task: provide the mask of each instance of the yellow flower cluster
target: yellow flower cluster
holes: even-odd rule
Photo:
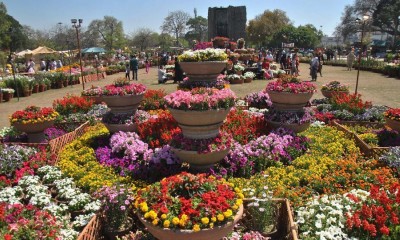
[[[76,184],[80,187],[91,192],[93,192],[105,185],[110,186],[120,183],[124,183],[130,186],[135,191],[135,184],[131,179],[117,175],[111,167],[106,167],[99,164],[95,156],[94,150],[89,145],[98,137],[104,134],[108,134],[108,130],[101,123],[92,127],[89,127],[87,132],[80,138],[75,140],[69,144],[60,152],[59,159],[57,164],[64,173],[75,180]]]

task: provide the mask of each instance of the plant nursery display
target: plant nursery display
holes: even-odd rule
[[[391,128],[399,132],[400,132],[400,108],[396,108],[394,109],[388,109],[384,114],[386,122],[387,125]]]
[[[344,93],[349,93],[349,87],[350,86],[341,84],[339,81],[332,81],[327,84],[324,84],[321,89],[321,92],[325,97],[330,98],[335,94],[339,92]]]

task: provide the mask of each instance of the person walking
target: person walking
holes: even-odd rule
[[[322,76],[322,68],[324,60],[324,57],[322,52],[319,52],[318,57],[318,64],[319,62],[318,73],[319,71],[321,78]]]
[[[134,79],[138,81],[138,58],[137,60],[136,55],[132,55],[131,57],[130,64],[130,69],[132,72],[132,80],[134,80]]]
[[[174,83],[180,83],[182,82],[184,77],[183,73],[184,73],[179,63],[178,58],[179,57],[175,57],[174,75]]]
[[[130,80],[130,65],[128,61],[125,66],[125,78],[129,80]]]
[[[149,62],[148,58],[146,58],[145,63],[146,70],[146,74],[150,73],[149,72],[150,64],[150,60]]]
[[[352,70],[353,63],[355,60],[355,55],[353,49],[347,56],[347,70],[350,71]]]
[[[318,56],[314,56],[311,61],[310,64],[310,74],[312,79],[310,80],[313,81],[317,81],[317,75],[319,67],[319,63]]]

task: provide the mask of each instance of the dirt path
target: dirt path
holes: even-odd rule
[[[400,108],[400,79],[388,78],[380,74],[370,72],[360,71],[358,91],[362,96],[363,100],[371,101],[375,105],[385,105],[396,108]],[[75,94],[80,95],[82,89],[82,85],[73,85],[65,88],[49,90],[45,92],[34,94],[29,97],[21,97],[19,101],[15,98],[8,102],[4,102],[0,104],[0,127],[9,126],[8,118],[15,110],[20,110],[29,105],[34,105],[44,107],[52,106],[53,100],[61,98],[67,94]],[[322,85],[334,80],[339,81],[350,86],[350,91],[355,92],[357,70],[347,71],[345,67],[340,67],[324,66],[322,71],[323,77],[318,77],[316,84],[320,90]],[[177,85],[170,81],[165,84],[158,84],[157,77],[157,68],[155,67],[150,69],[149,74],[146,74],[144,69],[139,69],[139,82],[144,84],[150,89],[158,89],[163,88],[168,94],[176,90]],[[264,89],[268,81],[266,80],[255,80],[248,84],[231,85],[231,89],[235,92],[238,97],[244,97],[246,94]],[[106,77],[106,79],[85,84],[85,88],[89,88],[91,85],[102,86],[110,84],[118,77],[124,77],[124,73],[111,75]],[[310,80],[308,67],[307,64],[300,64],[300,78],[303,80]],[[322,94],[318,91],[312,98],[322,98]]]

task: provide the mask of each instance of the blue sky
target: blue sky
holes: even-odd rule
[[[126,34],[132,33],[140,28],[145,27],[160,33],[160,27],[168,13],[173,11],[180,10],[187,12],[192,16],[194,15],[193,11],[196,7],[198,15],[208,18],[208,7],[246,6],[247,12],[247,20],[254,19],[257,15],[261,14],[266,10],[280,9],[286,12],[287,16],[293,21],[295,26],[308,24],[309,23],[322,30],[326,35],[330,36],[333,32],[335,27],[340,21],[345,5],[353,4],[354,0],[238,0],[167,0],[66,0],[62,1],[58,0],[3,0],[2,2],[6,5],[8,13],[20,22],[21,24],[30,26],[35,29],[44,30],[54,28],[60,21],[64,25],[70,26],[70,18],[83,18],[83,26],[87,26],[93,19],[103,19],[104,15],[112,16],[123,22],[124,30]]]

